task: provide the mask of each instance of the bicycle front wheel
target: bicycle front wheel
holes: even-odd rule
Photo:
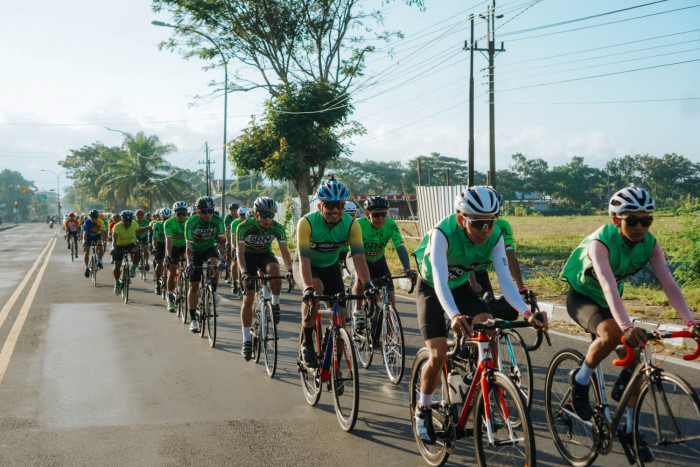
[[[261,352],[261,337],[263,333],[262,328],[262,324],[260,314],[260,309],[259,307],[254,310],[255,314],[253,324],[251,328],[252,357],[254,362],[258,363],[260,358]]]
[[[315,406],[319,401],[321,390],[321,373],[320,369],[307,368],[303,363],[302,357],[303,327],[302,327],[299,334],[297,363],[300,376],[303,393],[308,404]],[[312,342],[317,342],[317,325],[313,331],[313,335]]]
[[[356,421],[359,407],[359,385],[357,361],[351,339],[346,329],[341,327],[332,332],[334,341],[333,350],[333,357],[331,363],[331,383],[334,396],[334,405],[338,421],[343,430],[352,431]]]
[[[207,336],[209,345],[212,349],[215,345],[216,339],[216,329],[217,325],[216,320],[216,308],[214,294],[210,286],[203,289],[202,304],[202,309],[200,315],[202,322],[200,323],[201,327],[201,333],[202,337]]]
[[[145,248],[141,248],[141,254],[139,264],[140,276],[143,281],[146,282],[146,272],[145,268],[146,264],[145,255]]]
[[[126,305],[128,303],[129,287],[130,278],[129,267],[129,263],[124,263],[122,271],[121,294],[123,300]]]
[[[528,411],[525,404],[525,400],[520,391],[509,377],[500,372],[495,371],[493,380],[488,382],[488,394],[479,393],[475,409],[474,422],[474,440],[477,460],[480,466],[493,465],[534,466],[536,462],[536,455],[534,433]],[[491,409],[486,411],[486,401]],[[513,423],[513,419],[517,420],[517,425]]]
[[[95,286],[96,288],[97,283],[96,279],[98,267],[97,269],[97,261],[95,255],[91,255],[89,266],[91,278],[93,286]]]
[[[596,458],[592,420],[587,422],[580,419],[573,410],[572,391],[569,376],[571,370],[580,367],[584,358],[581,353],[573,349],[564,349],[555,355],[548,369],[545,382],[545,409],[548,427],[556,447],[564,459],[572,466],[579,467],[590,465]],[[591,383],[589,387],[589,397],[591,402],[597,406],[600,402],[597,380],[595,373],[591,378]]]
[[[646,444],[653,454],[655,465],[670,466],[679,466],[696,465],[700,456],[700,401],[690,385],[680,377],[666,372],[662,372],[643,383],[637,401],[634,418],[635,448],[639,466],[646,464],[639,454],[640,447]]]
[[[353,317],[352,327],[353,331],[353,339],[356,350],[356,354],[361,366],[366,369],[370,366],[373,358],[374,350],[374,345],[372,341],[372,325],[371,321],[368,317],[368,308],[363,305],[366,325],[361,330],[357,331],[357,326]]]
[[[510,377],[525,399],[528,410],[530,409],[532,402],[532,397],[533,377],[530,358],[524,341],[520,334],[514,330],[505,329],[498,333],[500,371]]]
[[[405,363],[405,346],[402,326],[399,315],[392,305],[387,305],[384,310],[383,314],[382,331],[382,351],[386,370],[390,380],[393,384],[398,385],[401,381],[403,376]]]
[[[270,302],[266,301],[264,305],[264,331],[261,337],[261,342],[264,352],[266,370],[269,377],[273,377],[276,371],[277,361],[277,330],[274,321],[272,307]]]
[[[187,324],[188,314],[188,307],[187,294],[188,292],[184,275],[182,272],[177,276],[176,287],[177,315],[181,320],[183,324]]]

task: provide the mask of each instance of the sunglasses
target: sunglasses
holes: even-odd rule
[[[187,212],[185,211],[176,211],[176,216],[187,216]]]
[[[201,214],[212,214],[214,213],[214,209],[205,209],[203,210],[202,210],[197,211]]]
[[[379,218],[383,218],[387,217],[388,212],[370,212],[370,214],[372,217]]]
[[[322,203],[324,204],[321,205],[326,209],[330,210],[334,209],[339,210],[343,210],[345,206],[345,202],[343,201],[330,201]]]
[[[628,227],[636,227],[640,222],[643,227],[649,227],[652,223],[654,219],[653,216],[646,216],[641,218],[631,217],[617,217],[621,220],[624,220]]]
[[[496,218],[484,219],[473,219],[466,217],[464,217],[470,224],[478,230],[485,230],[493,228],[494,224],[495,224]]]
[[[275,215],[275,213],[258,213],[258,216],[263,219],[274,219]]]

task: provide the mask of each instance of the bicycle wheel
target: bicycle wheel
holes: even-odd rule
[[[75,250],[75,245],[73,240],[71,237],[70,243],[70,247],[71,261],[73,262],[75,258],[76,257],[77,257]]]
[[[533,385],[533,376],[530,358],[524,341],[522,337],[517,331],[510,329],[505,329],[498,333],[500,371],[510,377],[511,379],[524,396],[528,410],[530,409],[533,397],[532,391]]]
[[[319,401],[321,390],[321,373],[320,369],[315,369],[307,368],[302,362],[302,350],[303,328],[300,331],[298,343],[298,352],[297,363],[300,376],[303,393],[308,404],[315,406]],[[313,342],[317,342],[317,328],[314,326],[313,337]]]
[[[140,276],[143,281],[146,282],[146,272],[145,268],[146,264],[145,255],[145,248],[141,248],[140,254],[141,253],[139,264]]]
[[[365,325],[362,330],[353,332],[353,339],[358,359],[362,367],[366,369],[370,366],[373,358],[374,350],[374,345],[372,341],[372,324],[369,318],[368,308],[363,304],[365,316]],[[352,329],[356,329],[356,326],[353,319]]]
[[[203,307],[200,314],[201,320],[200,324],[201,328],[201,336],[204,337],[206,333],[208,338],[209,346],[213,348],[215,346],[216,338],[216,309],[214,295],[210,285],[203,289],[203,300],[202,298]]]
[[[339,424],[344,431],[351,431],[356,423],[359,406],[359,383],[357,362],[352,341],[349,334],[345,328],[341,327],[333,332],[334,343],[333,350],[333,357],[331,363],[331,384],[334,396],[334,402],[335,410]]]
[[[696,465],[700,456],[700,401],[690,385],[680,377],[666,372],[661,373],[643,382],[635,409],[634,423],[635,441],[636,452],[641,444],[645,441],[655,456],[655,465],[668,466],[681,466]],[[642,460],[638,460],[638,465],[646,465]]]
[[[401,381],[404,373],[405,357],[405,348],[403,331],[399,315],[392,305],[387,305],[384,310],[382,324],[382,351],[386,370],[390,380],[393,384],[398,385]]]
[[[556,354],[549,366],[546,377],[544,390],[545,396],[545,409],[548,427],[556,447],[564,459],[574,466],[586,466],[592,464],[598,455],[595,450],[592,420],[587,422],[581,420],[573,411],[571,388],[569,378],[569,374],[572,369],[580,367],[584,358],[581,353],[573,349],[565,349]],[[592,375],[589,396],[592,403],[599,404],[600,400],[596,375]]]
[[[127,261],[123,265],[122,274],[121,291],[121,295],[124,302],[126,305],[128,302],[129,288],[130,278],[129,269],[129,265]]]
[[[429,359],[429,353],[427,348],[422,348],[415,357],[409,383],[409,398],[410,414],[413,432],[422,457],[431,466],[442,466],[454,450],[454,437],[444,435],[450,432],[449,427],[454,431],[454,425],[451,421],[451,415],[449,411],[449,402],[448,386],[443,372],[441,370],[441,377],[438,385],[432,395],[431,408],[432,406],[433,423],[437,436],[435,444],[426,444],[420,439],[415,427],[415,408],[420,398],[422,372]]]
[[[164,264],[162,267],[162,272],[160,281],[161,287],[161,296],[163,300],[167,300],[167,285],[169,272],[168,269]]]
[[[277,361],[277,330],[274,322],[272,309],[270,301],[266,301],[264,307],[264,331],[262,334],[262,344],[264,351],[266,371],[269,377],[273,377],[276,371]]]
[[[488,380],[488,399],[490,410],[486,411],[484,394],[479,392],[474,413],[474,441],[477,460],[480,466],[493,465],[534,466],[536,462],[536,454],[534,433],[525,400],[520,391],[509,377],[498,371],[494,371],[492,380]],[[489,439],[487,423],[491,425],[493,442]],[[518,424],[517,428],[511,419],[515,414]]]
[[[97,271],[97,263],[95,255],[94,254],[90,256],[89,267],[92,282],[93,286],[95,286],[96,288],[97,283],[96,279]]]
[[[261,354],[261,337],[263,333],[260,312],[261,314],[259,305],[254,311],[255,317],[251,330],[252,357],[254,362],[258,364]]]
[[[188,310],[187,289],[186,282],[183,271],[177,276],[176,289],[176,301],[178,318],[180,318],[183,324],[187,324],[188,314]]]

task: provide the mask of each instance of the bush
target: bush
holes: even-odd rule
[[[677,211],[682,214],[679,219],[680,229],[666,233],[668,240],[663,246],[669,263],[674,270],[673,275],[682,286],[700,286],[700,219],[697,214],[700,210],[700,206],[696,200],[690,200]]]

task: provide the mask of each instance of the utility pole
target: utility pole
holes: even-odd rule
[[[209,151],[208,142],[205,142],[205,152],[206,156],[205,161],[198,161],[199,164],[204,164],[206,168],[206,196],[210,196],[210,174],[211,176],[210,167],[211,164],[215,163],[215,161],[210,161],[209,155]]]
[[[495,0],[493,0],[492,5],[488,7],[486,14],[480,14],[479,16],[487,21],[487,29],[488,49],[473,48],[475,50],[488,53],[489,67],[488,65],[489,89],[489,170],[487,178],[487,184],[494,187],[496,186],[495,140],[495,106],[494,59],[497,52],[504,52],[503,41],[499,49],[495,49],[495,19],[504,17],[501,15],[495,15]]]
[[[473,75],[474,55],[474,49],[479,46],[474,41],[474,16],[472,13],[470,16],[471,31],[469,44],[465,43],[465,49],[469,48],[470,54],[470,70],[469,93],[469,127],[468,158],[468,187],[474,186],[474,79]]]

